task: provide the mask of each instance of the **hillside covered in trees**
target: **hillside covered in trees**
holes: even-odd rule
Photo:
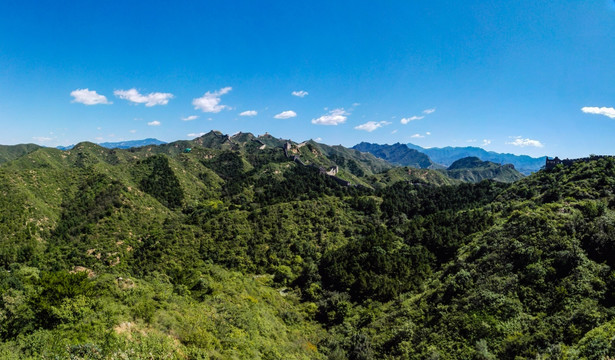
[[[615,158],[604,158],[539,172],[510,184],[488,180],[472,183],[461,182],[435,170],[396,167],[368,153],[310,142],[297,143],[272,137],[240,133],[233,136],[212,132],[193,140],[121,150],[83,142],[66,151],[48,148],[8,148],[0,173],[0,359],[530,359],[604,359],[615,355]]]

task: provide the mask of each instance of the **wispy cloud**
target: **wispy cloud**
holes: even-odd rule
[[[297,115],[294,111],[290,110],[286,111],[284,111],[274,116],[275,119],[287,119],[292,118],[297,116]]]
[[[398,130],[396,129],[392,131],[391,134],[393,134],[397,133]]]
[[[150,126],[160,126],[161,124],[161,122],[156,120],[150,122],[148,122],[147,125]]]
[[[133,129],[133,130],[128,131],[133,134],[137,132],[137,131]]]
[[[239,114],[241,116],[246,116],[248,117],[255,116],[259,113],[255,110],[247,110],[249,111],[244,111]]]
[[[206,134],[205,132],[202,132],[198,133],[191,133],[187,134],[187,137],[194,138],[202,136]]]
[[[38,142],[44,142],[51,141],[52,139],[51,137],[39,136],[34,136],[36,137],[31,137]]]
[[[108,104],[112,104],[112,102],[109,102],[105,96],[97,93],[96,91],[87,89],[76,89],[69,94],[74,98],[71,102],[81,103],[87,105]]]
[[[487,139],[483,139],[483,141],[482,146],[486,146],[490,145],[492,141]]]
[[[312,124],[325,125],[337,125],[341,124],[345,122],[349,113],[342,108],[340,108],[329,111],[329,113],[318,118],[311,120]]]
[[[524,138],[520,136],[515,136],[517,137],[509,137],[514,140],[507,142],[506,143],[506,144],[515,146],[524,147],[536,147],[541,148],[545,146],[540,142],[540,141],[527,138]]]
[[[409,137],[414,138],[424,138],[425,136],[418,133],[412,135]]]
[[[377,122],[373,121],[369,121],[365,123],[354,127],[354,129],[359,130],[368,131],[366,132],[371,132],[377,129],[387,125],[391,124],[391,122],[383,121]]]
[[[610,118],[615,119],[615,108],[611,107],[584,107],[580,110],[585,113],[601,115],[606,116]]]
[[[222,95],[226,94],[232,90],[232,87],[226,87],[214,92],[206,92],[202,97],[193,99],[192,103],[195,109],[199,109],[204,112],[217,113],[224,109],[230,109],[230,107],[220,104]]]
[[[195,120],[199,117],[196,115],[192,115],[187,117],[181,118],[181,120],[186,121],[190,121]]]
[[[158,105],[164,105],[168,104],[169,100],[174,97],[173,94],[169,93],[154,92],[146,95],[141,94],[134,88],[127,90],[118,90],[114,91],[114,95],[119,98],[125,100],[135,103],[139,104],[143,103],[145,106],[150,107]]]
[[[404,125],[408,124],[409,122],[419,120],[424,119],[426,115],[429,115],[435,112],[437,110],[434,108],[430,109],[426,109],[421,112],[425,115],[419,116],[415,115],[410,117],[405,117],[400,120],[400,123]]]
[[[413,117],[406,118],[402,118],[400,121],[401,124],[407,124],[412,121],[420,120],[424,118],[424,116],[411,116]]]
[[[308,95],[309,93],[307,91],[301,90],[299,91],[293,91],[291,94],[294,96],[302,98]]]

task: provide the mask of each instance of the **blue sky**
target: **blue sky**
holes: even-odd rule
[[[167,141],[190,138],[213,129],[231,134],[240,131],[273,135],[298,141],[312,138],[328,144],[353,145],[362,141],[382,143],[410,142],[423,146],[480,146],[497,152],[568,157],[615,153],[615,4],[608,0],[512,1],[298,1],[196,1],[192,2],[134,1],[2,1],[0,7],[0,144],[33,142],[48,146],[65,145],[85,140],[99,142],[155,137]]]

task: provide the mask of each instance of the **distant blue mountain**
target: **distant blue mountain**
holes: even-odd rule
[[[363,152],[368,152],[375,156],[383,159],[393,164],[397,165],[428,169],[440,168],[444,168],[433,163],[425,153],[410,148],[404,144],[397,143],[392,145],[384,144],[386,145],[375,144],[364,142],[359,143],[351,148]]]
[[[100,146],[111,149],[116,148],[121,149],[125,149],[150,145],[159,145],[166,144],[166,142],[153,138],[146,138],[148,139],[137,140],[133,140],[117,142],[109,142],[99,143]],[[68,150],[72,149],[75,145],[70,145],[68,146],[58,146],[57,148],[61,150]]]
[[[499,153],[491,151],[487,151],[481,148],[475,147],[455,147],[433,148],[423,148],[408,142],[407,146],[412,149],[419,151],[427,155],[435,163],[443,165],[448,167],[456,161],[463,158],[470,157],[476,157],[483,161],[488,161],[500,164],[510,164],[514,165],[515,169],[524,174],[528,175],[541,169],[545,164],[545,157],[535,158],[525,155],[517,155],[506,153]]]

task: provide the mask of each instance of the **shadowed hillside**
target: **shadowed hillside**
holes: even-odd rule
[[[539,172],[510,184],[491,180],[462,182],[435,170],[393,166],[380,158],[341,147],[241,133],[230,136],[213,131],[194,140],[126,149],[109,149],[84,141],[68,151],[40,147],[0,166],[0,359],[53,358],[94,359],[137,358],[204,359],[262,358],[275,359],[557,359],[561,358],[598,359],[615,355],[615,275],[613,258],[615,229],[615,158],[598,158]],[[501,166],[468,157],[453,164],[448,171],[497,171]]]

